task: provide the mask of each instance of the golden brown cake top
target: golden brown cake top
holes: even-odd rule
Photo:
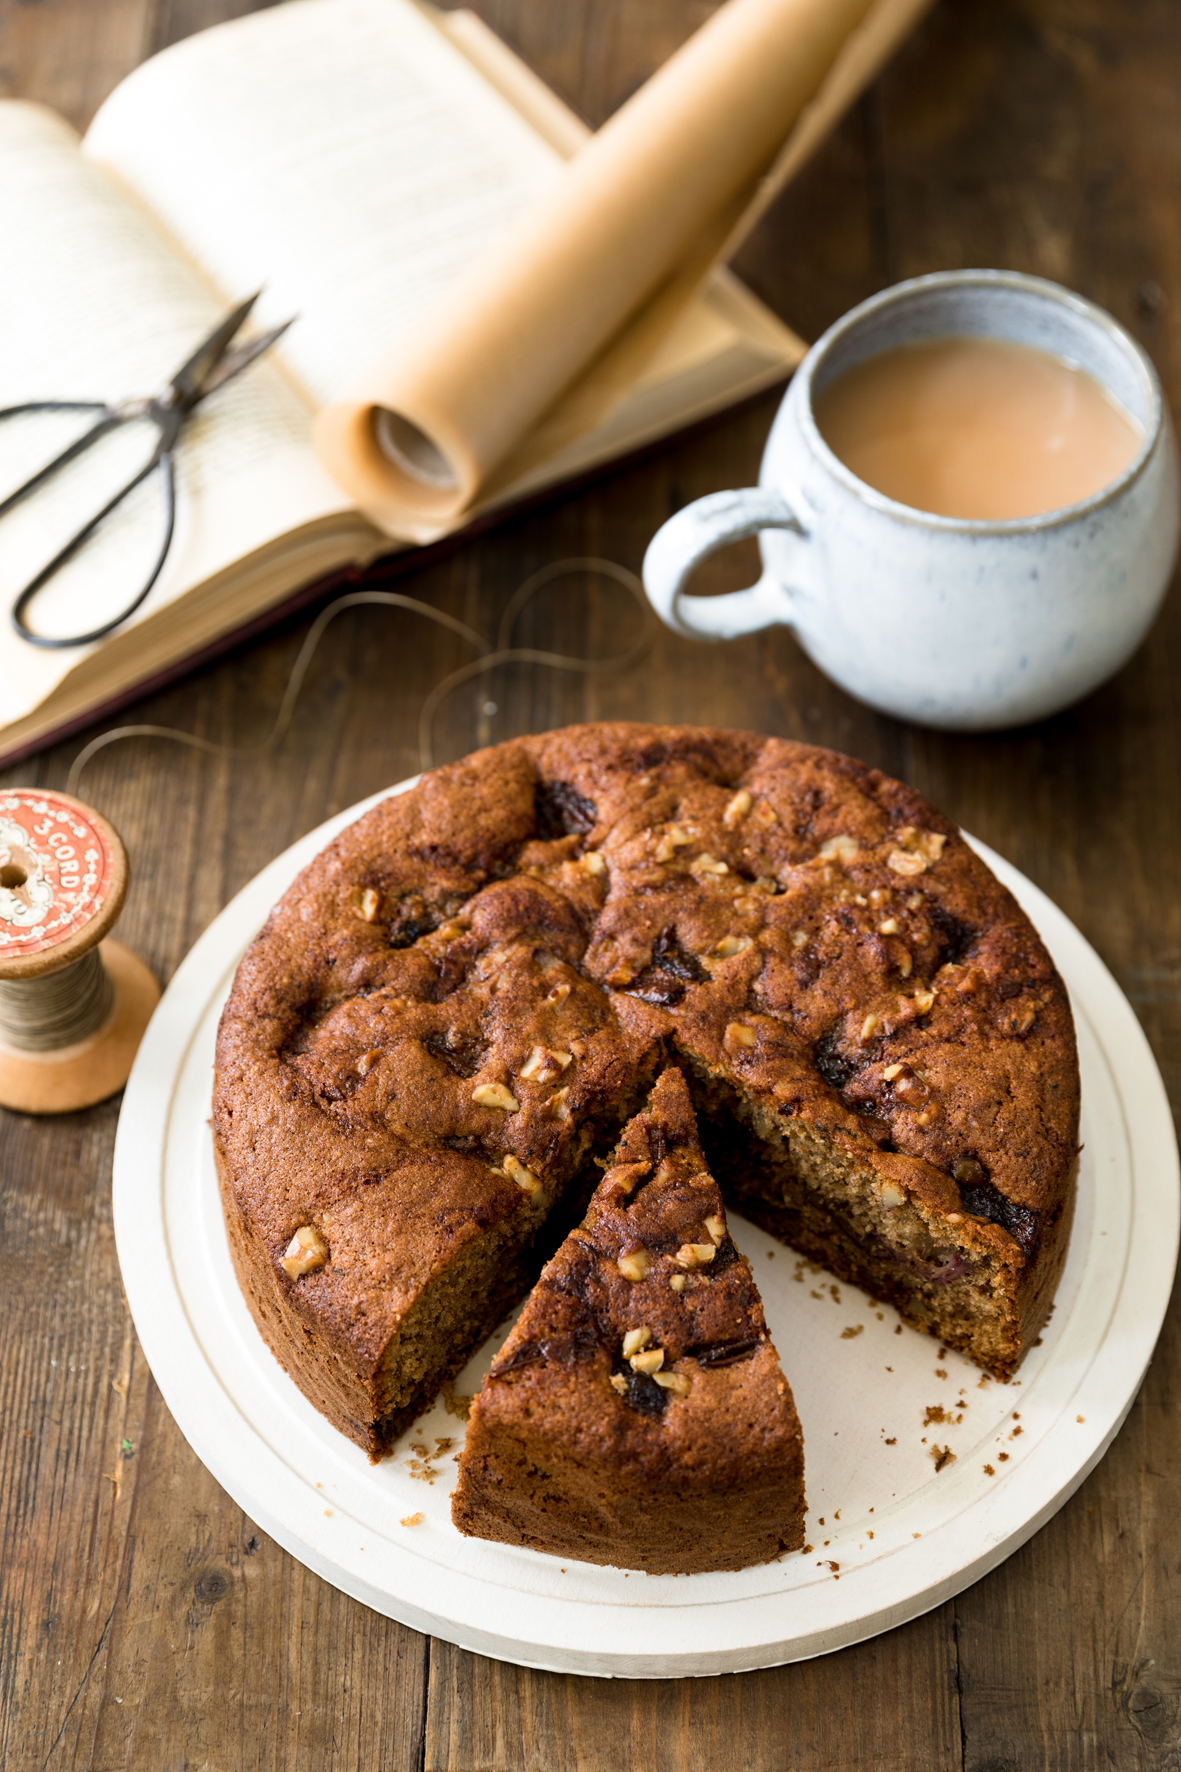
[[[729,1080],[765,1114],[800,1118],[931,1210],[961,1210],[999,1226],[1028,1254],[1064,1196],[1077,1140],[1077,1070],[1067,994],[1029,920],[947,821],[911,789],[836,753],[786,741],[710,729],[601,724],[530,737],[475,754],[381,804],[344,832],[294,882],[243,961],[219,1031],[215,1127],[240,1203],[278,1257],[299,1225],[323,1227],[332,1259],[300,1282],[319,1318],[376,1360],[394,1315],[476,1230],[544,1200],[582,1157],[587,1121],[609,1122],[659,1050]]]

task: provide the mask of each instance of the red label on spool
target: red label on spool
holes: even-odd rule
[[[110,844],[100,829],[80,809],[50,792],[18,789],[0,792],[0,960],[40,952],[60,944],[83,926],[102,908],[110,888],[114,860]]]

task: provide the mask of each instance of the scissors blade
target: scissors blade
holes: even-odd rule
[[[234,350],[227,352],[205,377],[195,399],[200,401],[231,380],[267,351],[286,331],[293,323],[294,316]]]
[[[169,385],[186,405],[195,404],[207,390],[207,381],[211,373],[221,361],[231,341],[243,324],[257,301],[262,291],[257,291],[254,295],[235,307],[202,342],[171,379]]]

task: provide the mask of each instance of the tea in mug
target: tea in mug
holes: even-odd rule
[[[1144,441],[1144,429],[1089,373],[1041,349],[993,337],[957,336],[918,341],[876,355],[837,376],[813,400],[816,423],[827,445],[857,477],[886,496],[923,512],[965,519],[1013,519],[1037,515],[1082,501],[1114,481],[1137,455]]]

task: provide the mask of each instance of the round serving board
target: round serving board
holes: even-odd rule
[[[1083,1083],[1083,1152],[1072,1246],[1049,1326],[1012,1385],[997,1384],[854,1289],[811,1267],[738,1216],[730,1219],[735,1240],[751,1261],[805,1431],[809,1549],[739,1573],[671,1577],[604,1569],[462,1537],[450,1524],[449,1499],[465,1423],[440,1402],[378,1467],[326,1423],[289,1380],[257,1334],[234,1279],[220,1213],[208,1124],[216,1023],[241,954],[297,871],[380,795],[333,818],[282,854],[229,904],[194,947],[163,996],[126,1087],[114,1160],[114,1218],[123,1278],[138,1333],[161,1391],[193,1449],[252,1519],[308,1567],[377,1611],[486,1655],[559,1671],[626,1677],[715,1675],[819,1655],[890,1628],[936,1606],[997,1566],[1060,1508],[1106,1451],[1133,1401],[1153,1349],[1170,1292],[1178,1240],[1178,1158],[1171,1118],[1155,1061],[1130,1007],[1094,951],[1048,898],[997,855],[975,846],[1035,921],[1069,988],[1077,1020]],[[475,1391],[508,1325],[456,1381],[459,1393]]]

